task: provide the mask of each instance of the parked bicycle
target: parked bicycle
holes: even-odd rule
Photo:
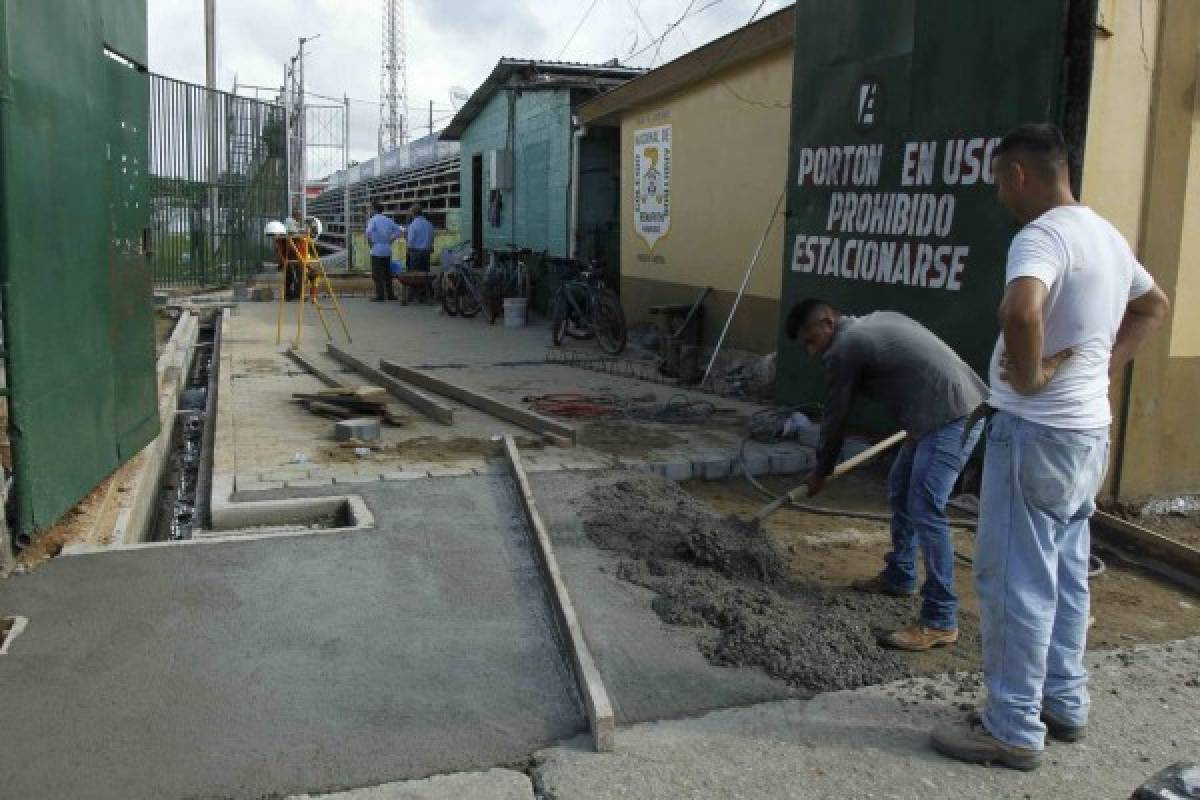
[[[451,316],[473,317],[485,306],[484,291],[484,272],[477,267],[475,253],[470,247],[466,247],[457,263],[443,265],[441,280],[441,300],[444,311]]]
[[[602,264],[594,260],[585,269],[577,262],[567,262],[567,271],[577,270],[577,275],[562,282],[556,291],[551,304],[551,328],[553,345],[560,346],[567,337],[583,339],[594,337],[600,349],[608,355],[616,355],[622,352],[626,344],[627,331],[625,317],[617,295],[604,285]]]

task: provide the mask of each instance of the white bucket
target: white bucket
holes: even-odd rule
[[[527,318],[527,298],[505,298],[503,303],[504,327],[515,328],[526,326]]]

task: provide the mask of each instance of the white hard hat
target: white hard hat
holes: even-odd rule
[[[282,236],[286,235],[286,229],[283,223],[279,221],[273,220],[267,223],[264,231],[264,235],[269,237]]]
[[[319,238],[321,235],[324,227],[318,217],[310,216],[307,221],[312,235],[315,238]]]

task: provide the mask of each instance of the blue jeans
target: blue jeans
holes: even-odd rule
[[[1108,429],[1070,430],[1047,427],[1004,412],[997,412],[989,423],[975,561],[977,593],[980,601],[985,684],[988,694],[983,716],[984,726],[995,737],[1011,745],[1037,750],[1044,749],[1045,727],[1039,717],[1043,709],[1057,720],[1076,727],[1086,723],[1089,703],[1083,662],[1089,613],[1088,563],[1090,550],[1089,521],[1108,461]]]
[[[903,589],[915,589],[918,579],[916,561],[918,542],[924,557],[926,579],[922,589],[923,600],[920,621],[928,627],[946,630],[957,628],[957,598],[954,587],[954,551],[945,509],[951,491],[980,436],[980,424],[973,430],[964,448],[961,440],[966,419],[959,419],[930,432],[917,441],[906,442],[894,462],[889,478],[889,500],[892,512],[891,532],[893,551],[887,555],[883,577],[892,584]]]

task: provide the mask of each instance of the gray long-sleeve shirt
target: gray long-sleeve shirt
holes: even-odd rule
[[[968,415],[984,401],[988,388],[975,372],[945,343],[922,325],[902,314],[882,310],[862,317],[844,317],[839,321],[831,345],[823,357],[828,374],[829,392],[822,425],[818,456],[818,468],[824,476],[832,472],[842,448],[846,424],[855,396],[860,393],[881,403],[914,440],[948,423]]]

